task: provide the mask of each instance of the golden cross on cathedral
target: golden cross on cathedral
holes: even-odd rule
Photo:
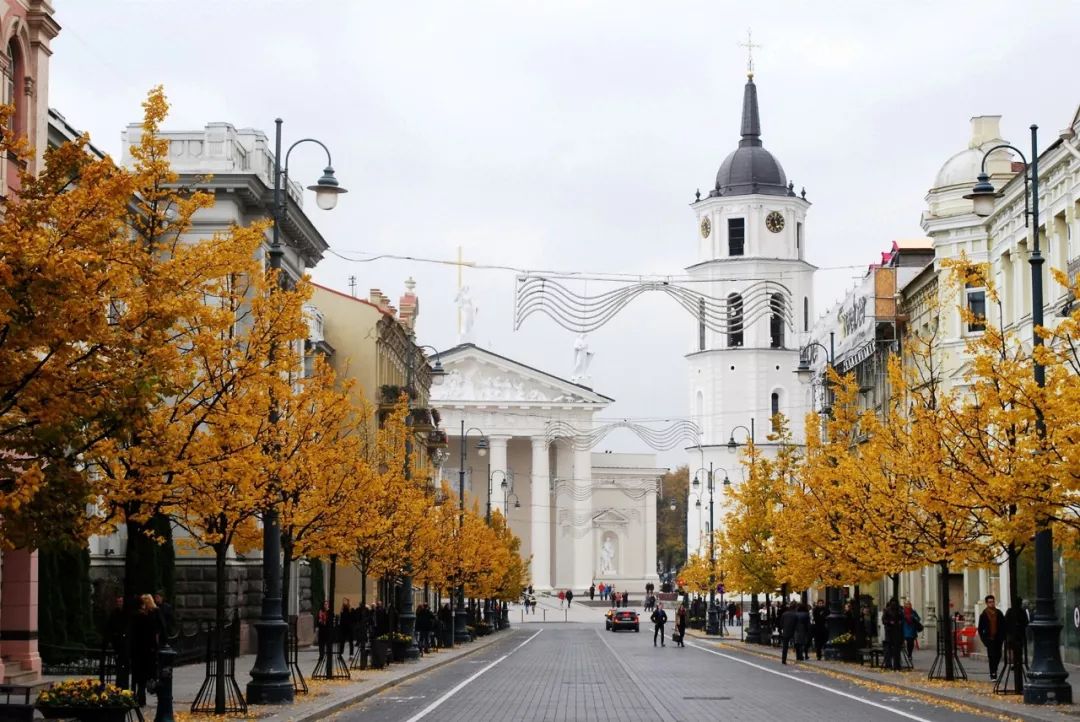
[[[748,55],[747,70],[748,78],[752,80],[754,72],[753,61],[753,49],[763,47],[762,45],[753,43],[752,38],[752,32],[749,27],[747,30],[747,39],[745,43],[738,43],[739,46],[747,48]]]

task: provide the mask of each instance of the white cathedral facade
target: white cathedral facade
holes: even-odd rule
[[[690,506],[687,522],[688,550],[700,549],[709,524],[707,477],[711,464],[714,474],[714,494],[718,504],[714,525],[722,524],[723,478],[737,485],[745,476],[738,452],[750,437],[763,454],[772,454],[776,447],[768,441],[772,416],[778,412],[787,416],[794,439],[803,438],[803,417],[808,408],[809,389],[798,382],[794,371],[813,316],[813,275],[816,268],[806,261],[808,202],[803,191],[797,194],[778,160],[762,145],[757,89],[751,72],[744,89],[739,145],[721,163],[713,189],[692,204],[697,236],[695,262],[687,268],[693,288],[717,300],[720,313],[703,310],[692,332],[691,346],[687,354],[691,418],[702,428],[701,444],[687,449],[691,477],[700,479],[701,506]]]
[[[657,467],[655,454],[595,452],[593,448],[602,425],[597,416],[615,401],[586,386],[540,370],[471,343],[464,343],[438,354],[446,373],[445,382],[432,388],[431,398],[449,435],[448,455],[440,472],[456,493],[463,468],[466,504],[477,504],[482,514],[490,498],[491,508],[501,510],[521,542],[520,555],[529,560],[531,586],[540,591],[572,589],[577,595],[600,582],[639,596],[648,582],[657,583],[656,524],[658,482],[667,469]]]

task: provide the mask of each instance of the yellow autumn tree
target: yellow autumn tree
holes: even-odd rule
[[[367,449],[371,412],[366,404],[358,408],[351,398],[352,381],[339,381],[325,357],[317,356],[313,361],[311,374],[294,382],[284,398],[275,399],[278,417],[266,472],[276,479],[283,563],[286,570],[296,558],[326,556],[348,558],[352,551],[352,531],[376,481],[377,472],[372,466]],[[283,575],[283,598],[289,599],[289,574]]]
[[[133,372],[130,383],[141,385],[145,391],[113,415],[106,437],[86,452],[107,524],[126,525],[125,596],[141,591],[140,562],[168,522],[161,513],[171,502],[172,478],[194,461],[192,429],[199,427],[206,405],[194,409],[183,401],[192,393],[204,403],[210,401],[198,392],[205,379],[198,347],[206,340],[228,334],[237,321],[231,309],[221,307],[236,279],[259,271],[254,258],[264,239],[265,227],[237,228],[203,238],[190,235],[194,213],[213,204],[212,194],[179,187],[168,162],[168,142],[157,134],[169,108],[159,87],[144,102],[144,118],[138,143],[130,149],[135,162],[129,172],[133,191],[124,218],[124,241],[133,251],[129,258],[116,262],[128,269],[129,283],[117,291],[109,306],[113,325],[133,353],[142,358],[143,367]]]

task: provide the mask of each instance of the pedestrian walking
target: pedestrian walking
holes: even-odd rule
[[[590,601],[593,601],[595,597],[595,593],[596,589],[595,584],[591,584],[589,590],[589,597]]]
[[[733,602],[729,602],[726,609],[728,618],[728,625],[732,627],[735,623],[736,613],[736,604]]]
[[[664,639],[664,626],[668,620],[667,615],[661,603],[652,613],[650,618],[654,626],[654,648],[656,645],[657,638],[659,635],[660,646],[665,646]]]
[[[883,649],[884,655],[884,661],[883,666],[887,669],[900,670],[900,657],[903,635],[903,615],[896,599],[890,599],[882,615],[881,620],[884,631]]]
[[[566,593],[564,590],[560,590],[558,594],[558,596],[560,603],[560,608],[562,608],[565,600],[566,598]]]
[[[612,607],[614,608],[618,606],[618,600],[617,593],[614,587],[609,587],[609,596],[612,603]]]
[[[317,614],[315,622],[316,630],[316,639],[318,646],[320,659],[328,659],[332,657],[333,653],[333,647],[334,615],[329,600],[324,600],[322,607]]]
[[[913,651],[917,637],[923,630],[923,626],[919,614],[914,610],[910,601],[905,601],[901,613],[901,627],[908,663],[911,664]]]
[[[688,618],[688,612],[684,604],[681,604],[676,612],[675,628],[677,633],[673,636],[673,640],[677,642],[679,647],[685,647],[685,634]]]
[[[131,630],[131,642],[132,674],[137,701],[140,707],[147,704],[146,698],[148,687],[156,678],[157,655],[162,636],[161,621],[152,596],[144,593],[140,598],[140,607],[132,617]]]
[[[344,653],[344,648],[347,641],[349,648],[349,654],[353,655],[355,642],[352,635],[353,611],[349,598],[344,598],[339,616],[339,622],[337,630],[338,654],[340,655]]]
[[[806,661],[809,659],[808,654],[808,650],[811,637],[810,634],[811,618],[809,605],[801,603],[797,606],[796,613],[796,624],[794,637],[794,641],[797,661]]]
[[[624,608],[628,607],[630,599],[628,592],[624,591],[622,594],[622,605]]]
[[[812,611],[812,635],[817,661],[822,659],[824,646],[828,640],[828,628],[827,623],[828,611],[824,600],[818,598]]]
[[[786,666],[789,647],[794,643],[797,621],[797,612],[794,604],[792,604],[780,614],[780,629],[782,649],[781,658],[781,663]]]
[[[574,596],[573,591],[568,589],[565,594],[567,609],[570,605]]]
[[[990,680],[996,680],[998,667],[1001,661],[1002,649],[1007,633],[1005,616],[996,606],[996,598],[992,595],[987,595],[984,599],[986,607],[980,615],[978,622],[978,634],[987,651],[989,664]]]

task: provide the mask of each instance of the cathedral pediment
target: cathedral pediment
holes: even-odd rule
[[[614,401],[586,387],[547,373],[470,344],[463,344],[440,354],[440,360],[446,373],[442,384],[431,388],[431,398],[433,402],[446,406],[462,403],[494,402],[500,405],[546,405],[561,404],[604,406]]]

